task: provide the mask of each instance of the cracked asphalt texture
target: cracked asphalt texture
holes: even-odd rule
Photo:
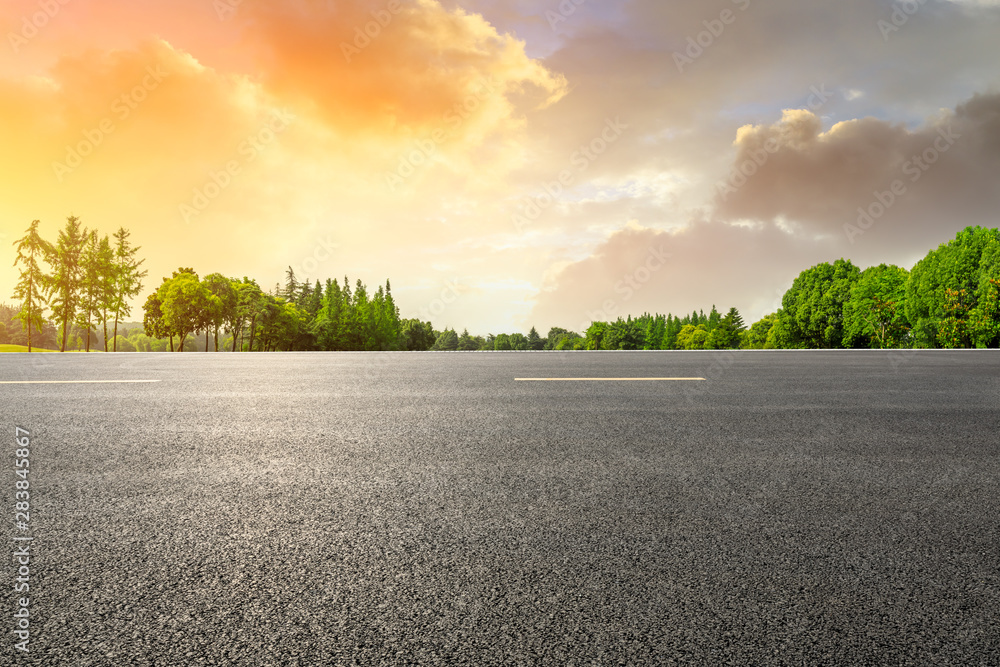
[[[6,512],[14,515],[14,425],[31,431],[31,652],[14,651],[15,565],[3,566],[0,664],[49,665],[820,665],[1000,665],[1000,354],[996,351],[715,353],[103,354],[0,355],[1,380],[154,379],[156,384],[0,385],[1,416],[9,433],[2,474]],[[706,377],[703,383],[524,383],[514,377]]]

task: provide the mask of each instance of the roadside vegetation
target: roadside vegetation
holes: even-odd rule
[[[40,237],[36,220],[15,244],[20,277],[12,295],[18,307],[0,305],[0,351],[49,349],[123,351],[417,351],[646,350],[890,348],[995,348],[1000,346],[1000,229],[969,227],[919,261],[912,270],[885,264],[862,270],[844,258],[803,270],[783,297],[780,309],[747,326],[736,307],[683,314],[648,314],[605,322],[594,322],[582,333],[554,327],[543,338],[533,326],[529,332],[476,336],[450,329],[437,331],[431,322],[402,318],[387,281],[372,291],[360,280],[300,282],[289,267],[284,284],[266,292],[251,277],[233,278],[215,272],[200,278],[193,268],[179,268],[144,299],[142,324],[130,322],[130,301],[140,293],[146,273],[124,227],[110,239],[84,227],[71,216],[53,244]]]

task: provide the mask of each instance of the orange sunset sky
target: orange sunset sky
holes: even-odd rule
[[[389,278],[403,315],[481,334],[561,326],[579,331],[588,321],[651,311],[682,313],[698,308],[738,306],[749,322],[774,309],[798,272],[818,262],[847,257],[863,267],[887,261],[907,266],[969,224],[998,226],[1000,181],[1000,4],[993,1],[928,0],[906,6],[881,1],[725,0],[711,2],[556,0],[405,1],[249,0],[5,0],[0,6],[0,258],[0,299],[9,299],[16,278],[11,244],[35,218],[50,240],[71,213],[104,233],[129,227],[151,274],[132,316],[140,321],[144,296],[177,266],[254,278],[269,290],[292,264],[301,278],[357,277],[372,285]],[[879,214],[858,228],[859,208]]]

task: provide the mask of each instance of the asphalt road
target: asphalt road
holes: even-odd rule
[[[0,664],[63,665],[693,664],[697,665],[1000,665],[1000,355],[995,351],[956,352],[254,354],[0,355],[0,381],[158,379],[148,384],[0,384],[4,513],[14,517],[16,425],[30,431],[30,524],[24,532],[9,523],[3,548],[13,555],[16,536],[35,536],[30,545],[30,652],[15,651],[17,561],[5,557],[0,578]],[[515,377],[705,377],[704,382],[514,382]]]

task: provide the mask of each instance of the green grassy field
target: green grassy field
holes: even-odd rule
[[[7,352],[27,352],[28,350],[27,346],[4,344],[0,344],[0,353]],[[32,349],[32,353],[37,352],[56,352],[56,350],[41,349],[33,346]]]

